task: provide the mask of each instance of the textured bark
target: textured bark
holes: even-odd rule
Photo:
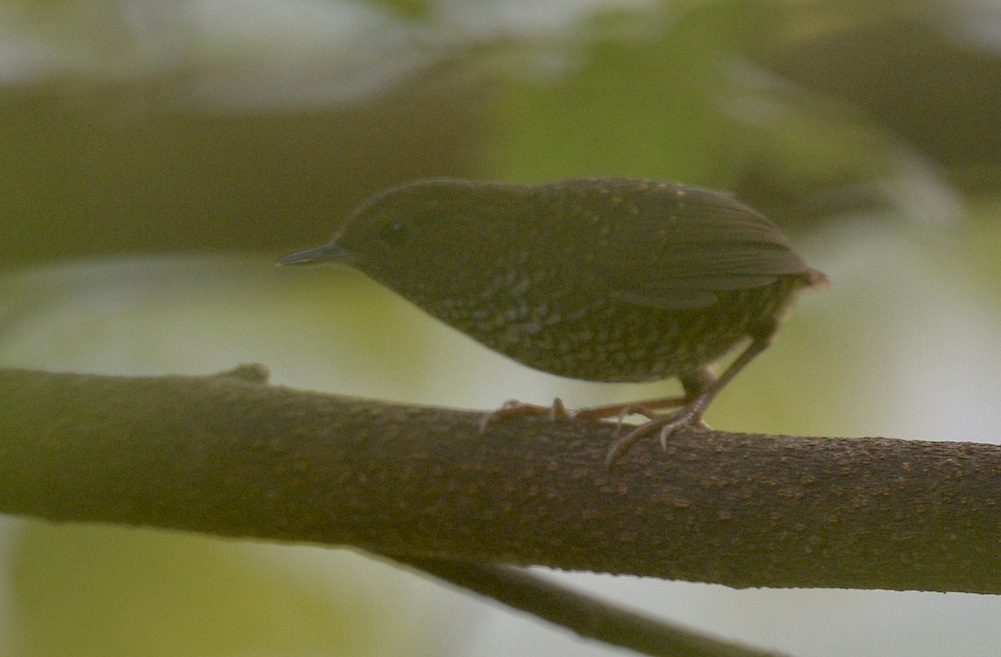
[[[609,472],[602,463],[616,428],[609,424],[515,418],[477,430],[478,413],[402,406],[305,392],[266,384],[259,369],[246,368],[213,377],[130,378],[0,370],[0,511],[63,521],[93,521],[161,527],[227,536],[354,546],[402,557],[543,566],[719,583],[734,586],[879,588],[1001,593],[1001,446],[870,438],[857,439],[681,432],[671,439],[666,455],[655,440],[642,441]]]

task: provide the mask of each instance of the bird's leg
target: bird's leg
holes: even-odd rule
[[[609,468],[642,437],[658,432],[661,444],[665,451],[668,437],[678,429],[684,427],[708,428],[702,421],[702,414],[717,395],[740,371],[758,355],[767,348],[774,331],[774,325],[770,331],[761,331],[738,357],[723,373],[718,379],[706,378],[707,369],[694,374],[680,377],[687,393],[684,407],[677,412],[652,418],[618,439],[613,445],[606,457],[606,464]]]
[[[529,404],[514,400],[508,401],[499,409],[484,416],[479,424],[481,432],[492,422],[520,415],[547,415],[554,420],[578,418],[598,420],[616,416],[620,424],[625,417],[631,414],[644,415],[649,420],[616,440],[606,456],[606,464],[609,468],[641,438],[657,432],[664,450],[671,434],[683,427],[706,429],[710,428],[702,421],[702,414],[719,393],[739,372],[768,347],[777,328],[777,322],[772,321],[761,325],[752,335],[752,341],[717,379],[708,366],[679,376],[686,395],[682,397],[656,398],[639,402],[592,407],[574,410],[567,409],[560,398],[555,398],[551,407]],[[683,405],[679,411],[663,415],[654,414],[655,409],[669,408]]]

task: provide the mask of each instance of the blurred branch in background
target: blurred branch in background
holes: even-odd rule
[[[632,649],[643,654],[667,657],[777,657],[776,653],[722,640],[694,630],[617,606],[577,590],[562,586],[548,579],[517,568],[424,557],[389,557],[399,562],[469,591],[475,592],[573,631],[581,636]]]

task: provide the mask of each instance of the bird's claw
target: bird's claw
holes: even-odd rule
[[[480,433],[484,433],[491,423],[525,415],[547,416],[553,421],[574,419],[597,420],[615,417],[616,421],[616,439],[606,457],[605,463],[609,468],[640,439],[656,432],[663,450],[667,451],[667,441],[674,432],[684,427],[702,430],[710,428],[701,420],[701,407],[692,404],[674,413],[659,414],[653,409],[684,404],[684,398],[666,398],[622,405],[611,405],[569,410],[560,398],[555,398],[551,406],[531,404],[512,399],[506,402],[496,410],[481,416],[478,426]],[[619,436],[625,419],[631,415],[643,415],[648,421],[635,427],[623,436]]]
[[[709,426],[702,420],[699,412],[695,409],[686,408],[674,413],[651,417],[649,421],[638,426],[628,433],[618,438],[610,449],[605,459],[606,467],[611,468],[617,460],[623,456],[637,441],[646,436],[656,432],[663,450],[667,452],[667,442],[671,435],[681,428],[689,428],[699,430],[708,430]]]
[[[514,399],[507,401],[494,411],[483,415],[480,419],[478,425],[480,433],[484,433],[489,424],[518,416],[530,415],[539,416],[547,416],[554,421],[572,419],[575,415],[574,411],[567,408],[562,400],[556,397],[551,406],[545,406],[527,403]]]

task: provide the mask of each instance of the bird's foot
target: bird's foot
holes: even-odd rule
[[[685,397],[666,397],[622,404],[614,404],[572,409],[568,408],[560,398],[555,398],[551,406],[537,405],[514,400],[509,400],[496,410],[486,414],[479,420],[479,429],[483,433],[489,424],[518,416],[546,416],[555,421],[578,419],[593,421],[615,418],[620,426],[628,415],[642,415],[651,421],[662,416],[655,412],[659,409],[681,406],[687,402]]]
[[[568,409],[560,398],[555,398],[551,406],[537,405],[510,399],[496,410],[483,416],[479,423],[479,431],[484,433],[490,424],[518,416],[547,416],[553,421],[576,419],[594,421],[615,418],[620,430],[626,417],[633,415],[641,415],[649,419],[617,439],[606,456],[605,463],[609,468],[631,448],[639,439],[657,432],[663,449],[667,451],[667,439],[677,430],[684,427],[705,430],[710,429],[701,418],[703,406],[683,397],[669,397],[622,404],[615,404],[574,409]],[[672,413],[662,414],[656,410],[684,406],[681,410]]]
[[[567,408],[560,398],[555,398],[551,406],[546,406],[526,403],[518,400],[509,400],[496,410],[486,414],[479,420],[479,429],[481,433],[485,432],[488,425],[497,422],[506,420],[512,417],[528,415],[537,416],[547,416],[554,421],[569,419],[576,417],[576,412]]]
[[[607,454],[605,461],[607,467],[611,468],[617,460],[623,456],[637,441],[646,436],[657,433],[662,447],[666,452],[668,439],[677,429],[686,428],[705,430],[711,428],[701,419],[701,408],[694,404],[690,404],[683,409],[674,413],[659,415],[651,418],[646,422],[636,427],[628,433],[618,438]]]
[[[551,406],[537,405],[514,400],[509,400],[496,410],[486,414],[479,420],[479,428],[481,432],[485,431],[488,425],[517,416],[546,416],[555,421],[577,419],[596,421],[614,418],[620,427],[625,418],[631,415],[641,415],[652,421],[664,417],[656,410],[681,406],[688,401],[683,397],[666,397],[622,404],[613,404],[572,409],[568,408],[560,398],[555,398]]]

